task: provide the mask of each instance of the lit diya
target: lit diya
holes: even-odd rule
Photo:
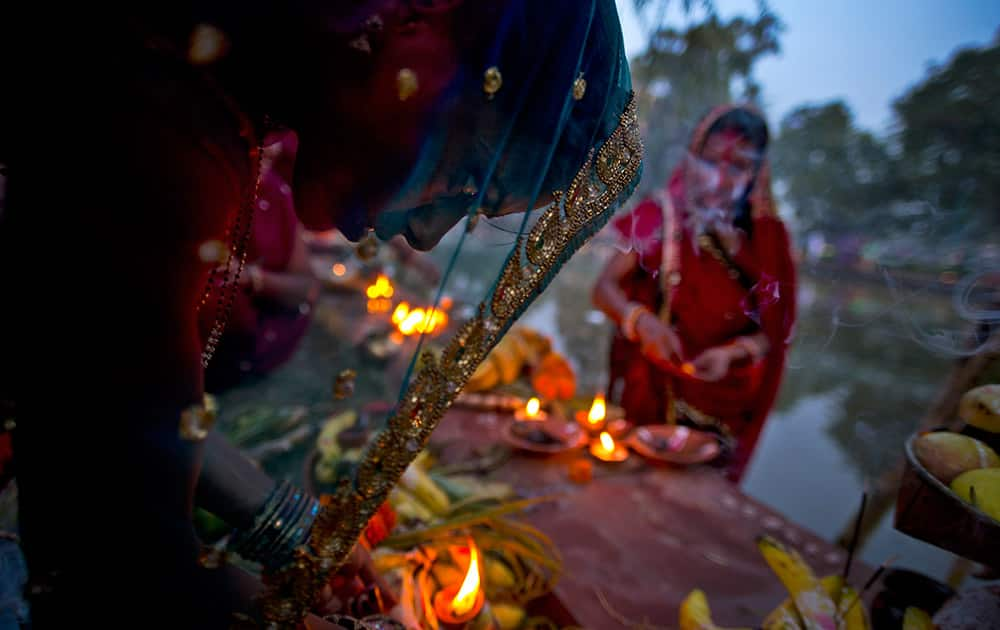
[[[588,439],[587,433],[583,431],[575,424],[544,416],[545,412],[538,409],[529,401],[524,410],[515,410],[515,421],[506,424],[502,431],[502,437],[510,444],[520,450],[539,453],[554,454],[584,446]]]
[[[629,429],[629,423],[619,416],[624,412],[619,408],[614,408],[617,413],[612,413],[605,401],[604,395],[599,393],[595,397],[588,411],[581,410],[576,412],[575,417],[578,424],[594,437],[598,436],[600,432],[606,431],[616,438],[624,435]],[[616,414],[618,419],[612,419]]]
[[[449,629],[465,628],[469,623],[473,621],[482,610],[485,602],[485,594],[482,588],[479,567],[479,550],[470,538],[468,546],[470,557],[469,565],[464,579],[461,585],[455,584],[446,586],[435,594],[433,602],[434,612],[438,619],[442,628]]]
[[[596,394],[589,411],[585,412],[581,410],[576,413],[576,419],[578,423],[590,433],[595,434],[604,430],[607,424],[607,409],[605,399],[603,394]]]
[[[515,420],[532,422],[535,421],[543,421],[547,420],[548,415],[545,411],[541,409],[541,405],[540,401],[537,397],[533,397],[527,401],[524,408],[515,411]]]
[[[628,458],[629,455],[628,450],[624,445],[617,443],[607,431],[600,432],[599,439],[593,441],[590,446],[590,453],[595,457],[606,462],[621,462]]]

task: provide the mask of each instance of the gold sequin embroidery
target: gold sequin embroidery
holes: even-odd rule
[[[373,514],[382,504],[409,464],[424,447],[435,427],[477,368],[513,322],[514,316],[529,304],[544,285],[548,275],[557,268],[568,248],[588,237],[590,224],[623,198],[639,172],[643,153],[634,96],[621,115],[618,127],[596,153],[592,151],[565,193],[555,192],[553,201],[526,238],[521,238],[503,270],[494,295],[480,304],[477,315],[468,321],[450,341],[438,360],[429,352],[422,359],[423,367],[414,377],[389,421],[368,445],[352,477],[341,479],[334,494],[324,496],[308,545],[298,550],[294,562],[267,577],[267,588],[262,601],[265,619],[281,628],[299,622],[325,582],[325,576],[344,562]]]
[[[484,78],[483,89],[487,96],[487,97],[492,99],[501,88],[503,83],[502,75],[498,67],[494,66],[490,66],[484,73]]]
[[[578,101],[583,99],[585,95],[587,87],[587,82],[584,78],[582,71],[579,76],[574,81],[572,90],[573,98]]]

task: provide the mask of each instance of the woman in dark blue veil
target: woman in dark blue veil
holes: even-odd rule
[[[309,611],[331,573],[346,562],[362,529],[485,355],[579,246],[627,199],[641,172],[641,148],[621,33],[613,0],[374,0],[321,3],[311,1],[234,3],[153,3],[116,13],[87,6],[74,15],[3,16],[7,59],[17,57],[12,41],[45,42],[36,65],[13,68],[4,78],[9,112],[0,128],[0,152],[9,170],[7,197],[0,223],[0,270],[6,301],[0,326],[5,357],[0,377],[0,398],[12,412],[23,540],[31,574],[33,614],[39,627],[67,627],[82,620],[147,627],[223,627],[239,619],[295,628]],[[474,316],[440,356],[410,375],[393,415],[325,504],[253,467],[213,429],[214,411],[203,397],[203,375],[230,311],[255,207],[260,138],[275,125],[294,129],[300,137],[294,188],[299,216],[310,229],[337,227],[352,239],[404,237],[416,248],[428,249],[458,222],[522,212],[514,244]],[[190,521],[195,503],[235,524],[234,551],[266,567],[264,586],[232,566],[206,567]],[[46,327],[36,313],[62,311],[77,304],[67,325]],[[215,333],[201,346],[196,313],[212,312]],[[31,264],[43,239],[58,264]],[[52,285],[70,266],[76,282]],[[450,260],[457,260],[465,240],[461,237]],[[117,577],[94,577],[95,566]]]

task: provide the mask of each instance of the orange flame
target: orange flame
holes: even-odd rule
[[[340,277],[345,276],[347,269],[345,265],[341,263],[337,263],[332,266],[332,271],[333,275]]]
[[[538,417],[540,410],[540,400],[536,397],[532,397],[527,403],[525,409],[525,414],[528,419],[534,419]]]
[[[367,313],[386,313],[391,309],[392,303],[390,299],[386,298],[379,298],[375,299],[369,299],[367,302]]]
[[[477,601],[480,584],[478,550],[471,538],[469,541],[470,563],[464,580],[458,592],[451,603],[451,612],[456,617],[463,617],[472,611]]]
[[[394,293],[394,289],[388,278],[383,274],[379,274],[376,279],[375,283],[367,287],[366,292],[368,299],[385,298],[391,298]]]
[[[603,422],[606,416],[606,406],[603,394],[597,394],[594,399],[588,415],[588,424],[595,425]]]
[[[404,302],[398,305],[392,315],[392,321],[396,326],[399,332],[407,336],[432,332],[437,329],[445,327],[448,322],[448,314],[439,309],[428,309],[418,308],[411,310],[408,304]]]
[[[613,453],[615,450],[615,442],[607,431],[601,433],[599,437],[601,444],[602,448],[608,453]]]
[[[397,326],[405,320],[407,315],[409,311],[409,304],[406,302],[401,302],[396,308],[392,315],[391,321]]]

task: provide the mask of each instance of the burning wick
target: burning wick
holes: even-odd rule
[[[375,283],[367,287],[366,292],[368,299],[367,311],[370,313],[385,313],[389,311],[392,305],[391,298],[394,293],[394,288],[386,276],[379,273]],[[337,275],[337,266],[345,267],[339,263],[333,267],[333,272]],[[346,273],[346,266],[343,271]]]
[[[603,431],[600,435],[600,442],[602,447],[606,452],[611,453],[615,450],[615,444],[609,433]]]
[[[366,288],[366,292],[368,299],[385,298],[391,298],[394,293],[394,289],[388,278],[384,274],[379,274],[376,279],[375,283]]]
[[[606,417],[606,406],[604,397],[602,394],[598,394],[594,399],[588,414],[587,421],[591,426],[603,423]]]
[[[479,552],[471,538],[469,542],[470,563],[464,579],[460,586],[451,585],[446,587],[437,593],[434,598],[434,609],[444,627],[463,624],[471,620],[480,612],[485,602],[485,595],[480,586],[479,559]]]
[[[547,415],[541,408],[540,400],[536,397],[533,397],[528,400],[523,411],[519,410],[515,413],[515,419],[521,421],[542,421],[546,419]]]
[[[575,416],[578,423],[592,435],[604,430],[606,426],[606,419],[607,409],[604,394],[598,393],[594,398],[591,406],[588,412],[577,411]]]
[[[625,460],[628,456],[628,452],[626,448],[616,443],[608,432],[602,431],[598,439],[591,444],[590,450],[591,454],[603,461],[614,462],[619,462]]]
[[[540,402],[538,398],[534,397],[527,402],[526,408],[526,414],[529,418],[533,418],[537,417],[540,409]]]
[[[456,617],[461,617],[469,613],[475,606],[477,596],[480,582],[478,564],[478,551],[474,544],[470,542],[470,563],[466,575],[458,592],[451,603],[451,613]]]
[[[425,309],[421,308],[411,309],[407,302],[402,302],[395,309],[391,317],[392,322],[400,333],[406,336],[441,331],[448,323],[448,315],[444,310],[431,308]]]

